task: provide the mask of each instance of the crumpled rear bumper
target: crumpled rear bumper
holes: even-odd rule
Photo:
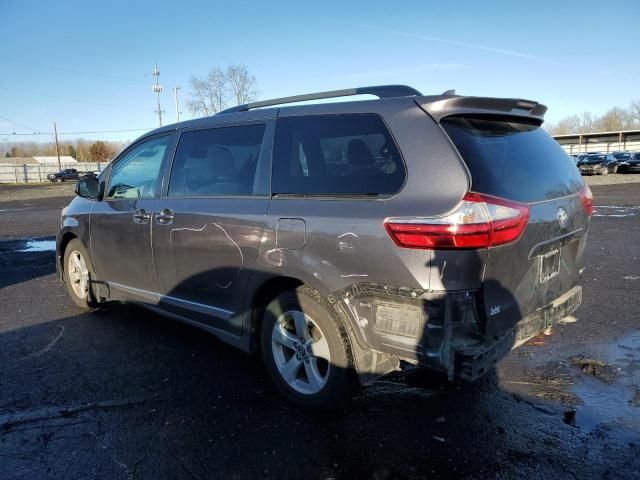
[[[454,377],[467,381],[474,381],[492,369],[497,361],[506,356],[511,349],[516,348],[546,329],[555,325],[562,319],[572,314],[582,303],[582,286],[576,286],[549,304],[537,310],[523,319],[496,341],[462,349],[455,349],[455,368]]]

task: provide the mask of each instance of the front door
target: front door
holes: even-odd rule
[[[153,261],[151,245],[151,219],[158,200],[164,162],[167,156],[172,137],[168,134],[143,141],[124,152],[118,159],[114,160],[102,201],[96,202],[92,211],[90,221],[91,252],[98,278],[102,281],[108,283],[112,297],[117,298],[121,297],[152,301],[158,288]]]
[[[183,131],[177,145],[166,197],[162,197],[160,207],[153,216],[153,247],[163,308],[201,323],[237,334],[242,332],[242,305],[244,293],[254,265],[263,231],[268,205],[268,170],[264,169],[269,153],[262,146],[266,125],[261,123]]]

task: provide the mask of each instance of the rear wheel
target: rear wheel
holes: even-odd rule
[[[88,253],[82,243],[77,239],[73,239],[68,243],[64,253],[64,261],[63,265],[64,271],[64,279],[69,295],[74,303],[81,308],[88,309],[96,305],[91,288],[91,280],[94,276],[90,266],[91,264]]]
[[[604,166],[603,166],[600,171],[601,175],[606,175],[610,172],[608,172],[608,167]]]
[[[303,286],[296,289],[283,292],[271,301],[265,310],[261,331],[261,343],[263,360],[270,377],[281,392],[288,398],[304,408],[321,409],[333,407],[345,400],[353,385],[351,371],[350,349],[346,335],[336,319],[332,308],[317,294],[311,289]]]
[[[58,177],[54,180],[59,183],[63,182],[63,179],[60,177]]]

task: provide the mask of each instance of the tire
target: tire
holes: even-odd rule
[[[95,300],[91,286],[91,281],[95,276],[91,268],[91,263],[89,255],[83,244],[77,239],[73,239],[67,245],[64,254],[63,263],[64,281],[69,295],[74,303],[79,307],[85,309],[93,308],[98,304]]]
[[[63,179],[59,177],[56,177],[55,181],[59,183],[63,182]]]
[[[266,308],[262,319],[261,330],[261,348],[264,365],[271,379],[279,390],[290,400],[302,408],[313,410],[322,410],[337,407],[348,398],[354,384],[351,351],[347,334],[330,305],[312,289],[305,285],[294,290],[288,290],[275,297]],[[299,340],[305,339],[304,343]]]
[[[609,171],[608,173],[608,167],[604,166],[601,169],[600,174],[603,175],[608,175]]]

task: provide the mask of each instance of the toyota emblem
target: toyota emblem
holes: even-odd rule
[[[568,222],[568,215],[565,209],[561,207],[557,209],[557,217],[560,227],[566,227],[566,226]]]

